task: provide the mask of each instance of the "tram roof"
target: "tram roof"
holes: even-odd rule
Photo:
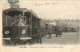
[[[26,11],[25,13],[29,12],[30,13],[34,16],[36,17],[34,18],[40,19],[34,11],[30,10]]]
[[[19,11],[24,12],[28,10],[25,8],[10,8],[3,11],[3,12],[7,13],[11,11]]]
[[[4,14],[14,17],[16,15],[22,14],[24,12],[29,11],[25,8],[10,8],[8,9],[3,11]]]
[[[38,19],[41,19],[39,18],[38,18],[37,14],[32,10],[29,10],[25,8],[10,8],[5,10],[4,9],[3,13],[10,16],[14,17],[16,15],[22,14],[24,12],[25,13],[29,12]]]

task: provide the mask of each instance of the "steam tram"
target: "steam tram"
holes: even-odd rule
[[[40,18],[38,18],[38,17],[35,13],[35,12],[31,10],[27,10],[26,8],[9,8],[11,9],[4,10],[3,13],[3,39],[6,43],[10,44],[8,43],[15,43],[24,42],[24,43],[28,42],[32,43],[38,41],[39,39],[39,34],[40,22]]]

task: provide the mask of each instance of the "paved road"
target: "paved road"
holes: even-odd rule
[[[56,37],[56,35],[54,34],[52,34],[52,38],[50,40],[48,35],[47,35],[43,37],[42,38],[42,44],[75,44],[79,43],[79,38],[80,36],[78,32],[72,32],[74,33],[69,32],[67,33],[62,33],[62,36],[60,37]],[[21,43],[17,44],[15,45],[25,45]],[[38,44],[39,43],[34,43],[34,44]],[[27,45],[27,44],[26,43],[26,45]],[[32,44],[32,45],[33,45],[33,44]]]
[[[62,36],[60,37],[56,37],[55,34],[52,34],[52,38],[50,40],[47,34],[44,38],[43,36],[42,40],[43,44],[75,44],[79,43],[79,32],[70,32],[66,33],[62,33]]]

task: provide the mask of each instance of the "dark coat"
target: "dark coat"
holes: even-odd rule
[[[59,28],[55,27],[54,29],[54,33],[57,35],[62,35],[62,32]]]

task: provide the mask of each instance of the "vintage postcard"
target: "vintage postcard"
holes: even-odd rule
[[[0,44],[1,48],[0,48],[1,50],[0,51],[3,52],[32,52],[51,52],[49,51],[54,52],[80,52],[80,0],[0,0],[1,1],[0,6],[0,29],[1,27],[0,32],[0,36],[1,40]]]

